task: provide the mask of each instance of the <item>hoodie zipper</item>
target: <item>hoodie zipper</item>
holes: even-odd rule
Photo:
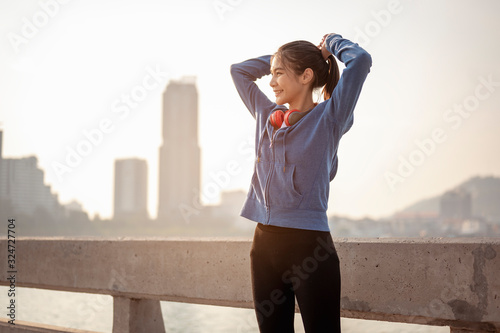
[[[269,148],[271,149],[271,159],[270,168],[267,179],[265,189],[265,199],[266,205],[267,219],[266,224],[269,224],[270,218],[270,209],[271,207],[269,201],[269,191],[271,179],[272,176],[274,171],[275,153],[274,146],[273,144],[278,132],[282,129],[280,128],[276,130],[275,130],[270,139],[270,144]]]
[[[270,209],[271,207],[269,201],[269,191],[271,180],[271,178],[274,172],[275,166],[275,155],[274,142],[276,138],[279,131],[283,129],[284,130],[286,130],[286,126],[284,129],[283,127],[274,131],[273,135],[270,139],[270,143],[269,147],[271,150],[271,159],[270,168],[267,179],[265,189],[265,199],[266,205],[267,219],[267,223],[265,224],[269,224],[270,216]]]

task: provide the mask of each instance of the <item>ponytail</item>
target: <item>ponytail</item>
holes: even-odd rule
[[[327,58],[328,70],[328,74],[326,83],[322,91],[324,99],[325,100],[329,99],[332,95],[333,91],[337,84],[340,78],[340,74],[339,70],[338,65],[333,55],[331,55]]]

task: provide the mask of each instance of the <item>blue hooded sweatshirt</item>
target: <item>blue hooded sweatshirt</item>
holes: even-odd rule
[[[269,121],[269,115],[276,109],[287,110],[285,107],[269,100],[254,82],[258,79],[270,74],[271,56],[264,56],[239,63],[231,66],[231,74],[238,93],[256,121],[255,166],[250,188],[240,216],[264,224],[292,228],[323,231],[329,231],[327,213],[330,183],[336,175],[338,162],[337,153],[340,138],[349,130],[353,123],[353,112],[364,82],[371,67],[371,56],[358,45],[335,33],[326,38],[326,47],[336,58],[345,64],[345,68],[331,98],[319,104],[293,125],[275,130]]]

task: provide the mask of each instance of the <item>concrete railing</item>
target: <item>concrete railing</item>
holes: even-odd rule
[[[159,300],[249,308],[253,307],[250,282],[249,257],[251,241],[238,239],[138,239],[16,238],[16,286],[111,295],[114,299],[113,332],[165,332]],[[342,279],[342,316],[346,317],[431,325],[450,326],[452,332],[498,332],[500,325],[500,239],[477,238],[469,239],[334,239],[341,263]],[[19,322],[13,327],[4,318],[0,323],[0,332],[84,332]],[[319,243],[316,253],[295,268],[302,271],[296,277],[305,279],[315,270],[316,261],[328,254],[329,248]],[[0,257],[1,285],[9,285],[7,270],[7,255]],[[261,305],[262,315],[272,310],[274,300],[271,296],[269,302]],[[0,239],[0,249],[7,249],[7,239]]]

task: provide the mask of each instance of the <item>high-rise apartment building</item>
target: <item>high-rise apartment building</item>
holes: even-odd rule
[[[38,166],[38,159],[34,156],[22,158],[5,158],[1,155],[3,134],[0,130],[0,201],[7,203],[12,210],[9,214],[16,213],[20,213],[28,215],[35,214],[41,210],[54,216],[61,212],[61,207],[58,201],[57,195],[52,193],[50,186],[44,184],[44,172]]]
[[[133,158],[125,159],[115,160],[114,204],[114,219],[118,220],[122,219],[126,220],[143,219],[148,219],[147,206],[147,184],[148,180],[147,173],[147,161],[140,159]]]
[[[185,78],[179,81],[170,81],[163,95],[163,108],[162,133],[163,143],[159,151],[159,187],[158,220],[168,222],[185,221],[187,217],[186,210],[194,210],[199,207],[200,169],[200,149],[198,143],[198,95],[196,86],[193,78]]]

